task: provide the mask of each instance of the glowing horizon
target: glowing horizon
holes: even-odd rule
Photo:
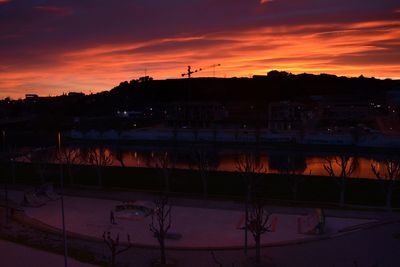
[[[292,0],[258,1],[235,0],[230,2],[223,0],[193,1],[182,8],[177,0],[171,3],[172,16],[164,11],[166,3],[149,4],[142,1],[135,6],[129,6],[129,0],[123,5],[106,4],[89,7],[74,1],[53,1],[51,6],[38,1],[31,1],[31,5],[25,6],[15,1],[0,1],[0,89],[0,98],[8,97],[18,98],[27,93],[36,93],[40,95],[59,95],[67,91],[96,92],[111,89],[122,81],[136,79],[146,74],[156,79],[179,78],[189,64],[194,68],[202,68],[221,63],[215,70],[215,77],[248,77],[252,75],[264,75],[271,70],[281,70],[296,74],[305,72],[314,74],[327,73],[342,76],[359,76],[400,79],[400,6],[393,1],[384,1],[379,5],[365,1],[337,1],[335,9],[323,1],[314,9],[315,1],[303,1],[299,4]],[[107,24],[101,20],[105,11],[113,8],[120,12]],[[15,21],[22,14],[37,19],[30,25]],[[140,26],[127,24],[130,18],[129,7],[139,18]],[[210,17],[207,21],[197,21],[202,15],[192,11],[195,7],[209,13]],[[208,68],[193,77],[213,76],[213,68]],[[362,15],[352,15],[353,11],[359,9],[364,2]],[[192,15],[195,22],[183,23]],[[287,11],[288,6],[296,6],[298,10]],[[90,19],[82,18],[90,11]],[[225,7],[221,2],[231,3]]]

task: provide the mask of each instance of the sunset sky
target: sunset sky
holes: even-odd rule
[[[55,0],[51,1],[35,0],[0,0],[0,99],[9,96],[14,98],[23,97],[25,93],[37,93],[41,95],[56,95],[70,91],[96,92],[110,89],[122,81],[136,79],[146,73],[156,79],[179,78],[188,65],[199,68],[221,63],[215,70],[218,77],[246,76],[265,73],[273,69],[284,70],[295,73],[330,73],[340,75],[400,78],[400,0],[169,0]],[[213,76],[212,67],[195,76]]]

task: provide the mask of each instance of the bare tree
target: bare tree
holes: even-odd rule
[[[171,192],[170,191],[170,180],[171,172],[174,167],[174,162],[168,152],[163,152],[155,154],[152,157],[147,160],[146,164],[147,166],[155,168],[159,170],[164,179],[164,191],[167,193]]]
[[[347,178],[351,176],[358,167],[358,161],[355,157],[351,157],[346,155],[339,155],[341,156],[336,156],[332,158],[326,158],[326,164],[324,164],[324,168],[330,177],[339,177],[338,184],[340,188],[340,206],[343,207],[345,200],[345,194]],[[334,172],[338,169],[338,173]]]
[[[114,153],[115,159],[120,163],[121,167],[126,167],[124,160],[124,151],[120,145],[119,144],[116,148],[115,152]]]
[[[106,167],[112,165],[113,161],[113,158],[111,154],[108,150],[103,147],[99,147],[101,148],[90,148],[88,151],[87,159],[88,163],[95,167],[98,179],[98,187],[102,187],[103,172]]]
[[[160,195],[155,201],[156,206],[151,218],[150,230],[158,240],[160,247],[160,264],[166,264],[165,241],[168,232],[171,226],[171,207],[168,203],[168,196],[164,194],[160,194]]]
[[[111,254],[110,259],[110,265],[111,267],[115,267],[116,265],[116,257],[120,254],[132,248],[132,246],[129,234],[128,233],[127,238],[128,244],[124,246],[123,247],[120,243],[119,233],[115,238],[112,237],[110,232],[104,232],[102,237],[104,242],[107,246],[109,249]],[[121,247],[120,249],[118,248]]]
[[[69,147],[61,146],[60,147],[56,156],[57,160],[65,166],[66,166],[70,185],[73,185],[74,183],[73,173],[72,172],[74,165],[80,164],[82,162],[81,159],[80,150]]]
[[[261,236],[267,232],[271,232],[271,224],[268,225],[271,214],[267,211],[263,201],[260,199],[256,199],[253,204],[249,215],[248,228],[252,234],[254,238],[255,242],[256,254],[256,263],[260,263],[261,247]]]
[[[290,185],[290,189],[292,192],[292,198],[295,203],[297,203],[298,192],[300,184],[304,182],[304,178],[300,175],[303,175],[304,171],[306,168],[306,162],[302,160],[304,158],[300,158],[292,157],[289,155],[285,155],[284,159],[283,160],[280,156],[279,159],[279,167],[278,172],[286,176]],[[310,174],[311,176],[311,172],[310,170]]]
[[[199,174],[201,178],[203,187],[203,197],[206,199],[208,195],[208,179],[210,172],[215,170],[217,166],[217,159],[211,155],[211,153],[204,147],[197,147],[199,148],[194,148],[192,151],[192,160],[190,166],[190,168],[195,169]]]
[[[238,157],[236,160],[236,170],[243,176],[245,183],[246,192],[245,211],[245,228],[244,245],[245,253],[247,256],[248,242],[248,233],[249,211],[249,205],[251,198],[252,192],[256,179],[260,173],[264,172],[263,164],[259,161],[259,157],[257,157],[255,153],[247,153]]]
[[[372,171],[377,178],[382,182],[383,186],[386,196],[386,208],[391,211],[392,195],[395,188],[396,183],[400,180],[400,161],[396,159],[387,159],[380,163],[372,163],[371,166]],[[379,169],[381,165],[383,168],[383,170]]]

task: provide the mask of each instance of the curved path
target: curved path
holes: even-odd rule
[[[242,247],[244,235],[239,226],[243,226],[244,214],[242,210],[228,209],[219,209],[192,207],[172,206],[172,224],[170,232],[182,236],[177,240],[167,240],[167,246],[171,249],[237,249]],[[128,233],[134,243],[148,247],[157,247],[158,243],[150,231],[151,216],[146,217],[133,215],[128,218],[115,212],[116,224],[110,223],[110,211],[122,202],[113,200],[75,197],[64,197],[67,231],[94,238],[101,238],[104,231],[110,231],[113,235],[120,234],[123,241]],[[262,245],[269,246],[296,243],[322,237],[298,234],[298,219],[305,216],[291,214],[273,213],[270,218],[274,225],[274,231],[262,236]],[[43,223],[56,228],[61,229],[60,201],[49,201],[46,205],[38,208],[25,208],[26,215]],[[370,219],[350,218],[326,217],[326,233],[323,237],[338,234],[344,229],[370,223],[374,221]],[[249,245],[254,245],[253,238],[249,232]]]
[[[362,226],[346,227],[354,223],[343,224],[338,228],[334,228],[328,235],[317,240],[301,238],[302,243],[292,239],[283,246],[272,242],[263,242],[267,245],[262,250],[262,261],[265,266],[297,266],[336,266],[351,267],[358,266],[362,267],[381,266],[395,267],[400,266],[400,259],[397,253],[400,249],[399,229],[400,225],[397,214],[389,214],[384,212],[344,210],[325,210],[329,217],[339,219],[344,217],[348,219],[353,217],[362,218],[352,222],[357,224],[360,220],[365,222],[378,219],[378,223],[366,224]],[[131,225],[133,221],[120,222],[117,226],[110,226],[109,221],[109,208],[121,201],[91,198],[94,202],[88,202],[86,198],[82,199],[75,197],[66,197],[67,213],[67,226],[70,231],[72,227],[91,229],[93,237],[97,235],[93,229],[101,229],[109,227],[115,230],[121,230],[125,223]],[[166,256],[178,263],[178,266],[200,267],[205,266],[219,266],[213,258],[209,249],[195,249],[173,250],[170,245]],[[133,266],[149,266],[159,255],[159,251],[156,247],[140,246],[118,256],[118,262],[125,264],[129,264]],[[244,255],[242,250],[232,247],[214,251],[216,259],[225,266],[254,266],[248,262],[254,254],[254,249],[249,250],[249,258]],[[59,201],[54,201],[39,209],[27,209],[28,214],[49,222],[54,221],[54,225],[58,227],[60,222]],[[192,211],[199,211],[201,205],[195,205],[202,201],[185,200],[180,202],[174,199],[173,218],[178,218],[177,211],[188,206]],[[306,213],[309,209],[299,208],[283,208],[271,207],[272,212],[284,216],[288,213],[295,217]],[[226,204],[219,202],[204,205],[216,207],[216,209],[204,209],[211,210],[209,214],[213,214],[213,210],[231,211],[232,216],[241,209],[235,204],[230,203]],[[111,197],[126,201],[128,196],[136,196],[136,199],[147,199],[143,195],[128,193],[124,196],[123,192],[113,193],[105,192],[97,195],[102,198]],[[146,236],[147,239],[154,241],[148,233],[148,228],[143,226],[142,231],[136,230],[131,235],[134,240],[134,234]],[[190,215],[200,223],[205,217],[198,212]],[[94,219],[98,227],[88,224],[88,218]],[[347,227],[343,230],[349,230],[351,234],[343,234],[338,230]],[[106,255],[107,251],[104,247],[101,255]],[[84,192],[92,197],[96,196],[90,192]],[[92,204],[85,208],[85,201]],[[147,221],[142,221],[142,225],[147,225]],[[20,195],[12,194],[14,198]],[[277,230],[281,226],[278,222]],[[81,212],[85,212],[83,218]]]
[[[64,266],[64,258],[63,256],[35,249],[25,246],[6,241],[0,240],[1,262],[1,266],[14,267],[24,267],[28,266],[33,267],[41,267]],[[68,266],[73,267],[94,267],[94,265],[79,262],[73,259],[68,259]]]

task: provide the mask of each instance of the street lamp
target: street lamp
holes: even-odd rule
[[[64,203],[64,187],[63,168],[62,161],[63,160],[59,159],[60,173],[60,192],[61,200],[62,220],[63,239],[64,247],[64,266],[67,267],[68,265],[67,257],[68,257],[67,243],[67,239],[65,223]],[[61,134],[59,131],[57,137],[58,153],[61,154]]]

